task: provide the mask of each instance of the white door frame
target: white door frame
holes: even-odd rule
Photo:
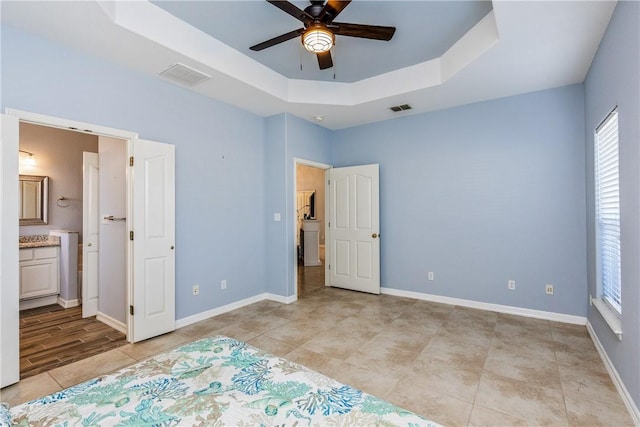
[[[5,113],[10,116],[16,117],[19,121],[39,125],[64,129],[100,136],[112,137],[124,140],[126,144],[128,157],[133,156],[133,143],[138,137],[138,133],[87,123],[19,110],[7,108]],[[132,243],[128,240],[126,257],[127,265],[125,291],[128,299],[133,282],[132,277],[133,271],[133,258]],[[129,231],[132,226],[130,220],[133,216],[133,183],[128,167],[127,170],[127,221],[126,226]],[[3,153],[2,160],[3,166],[15,162],[18,157],[18,147],[11,146]],[[17,261],[19,248],[17,244],[13,248],[7,247],[2,250],[16,252],[12,255]],[[19,229],[18,220],[15,224],[7,227],[15,227],[11,234],[19,235]],[[7,183],[18,188],[18,173],[12,178],[16,183]],[[127,340],[131,341],[132,337],[128,328],[127,333]],[[132,324],[127,309],[127,325]],[[2,305],[12,304],[12,301],[2,301]],[[126,308],[132,303],[126,300]],[[14,302],[19,305],[19,300]]]
[[[293,162],[293,200],[292,204],[293,248],[294,246],[293,257],[294,283],[294,298],[292,302],[298,299],[298,257],[296,249],[296,235],[299,233],[297,221],[297,208],[296,204],[297,190],[297,166],[301,165],[313,167],[326,170],[331,169],[332,165],[294,157]],[[328,204],[328,185],[325,177],[324,187],[325,185],[325,212],[326,212]],[[327,263],[325,262],[325,286],[330,286],[327,274]],[[325,214],[325,242],[328,235],[328,228]],[[327,257],[326,252],[326,245],[325,247],[325,261]]]
[[[0,149],[0,211],[0,236],[2,242],[16,242],[12,244],[0,245],[0,280],[2,284],[0,291],[0,387],[4,387],[19,381],[19,275],[18,238],[19,234],[18,207],[18,177],[19,173],[18,160],[18,133],[19,121],[14,117],[2,116],[2,131]]]

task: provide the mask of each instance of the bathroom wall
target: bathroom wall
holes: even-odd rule
[[[99,260],[98,311],[101,316],[105,315],[126,325],[126,250],[128,233],[125,221],[103,221],[103,217],[112,216],[119,218],[126,218],[127,214],[126,170],[127,150],[126,141],[102,136],[99,139],[99,198],[100,230],[99,243],[100,253]]]
[[[303,165],[297,165],[296,182],[296,191],[308,191],[315,190],[315,218],[321,222],[321,230],[319,235],[320,245],[324,245],[325,241],[325,187],[324,182],[325,170]]]
[[[48,205],[49,217],[48,224],[35,226],[20,226],[20,235],[47,234],[53,229],[65,229],[79,232],[79,241],[82,241],[82,151],[98,152],[98,136],[77,132],[25,123],[20,123],[20,149],[32,153],[37,165],[29,166],[22,164],[26,154],[20,153],[20,174],[49,176],[49,201]],[[63,195],[68,201],[68,207],[59,207],[56,200]]]

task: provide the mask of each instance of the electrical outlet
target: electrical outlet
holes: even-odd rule
[[[434,272],[428,272],[428,279],[429,281],[433,281],[434,279]]]
[[[554,289],[552,284],[546,284],[545,289],[547,295],[553,295],[554,293]]]
[[[195,296],[199,295],[199,285],[194,285],[192,291],[193,295]]]
[[[515,280],[508,280],[508,289],[511,290],[515,290],[515,285],[516,287]]]
[[[224,290],[227,288],[227,282],[226,280],[222,280],[221,283],[221,289]]]

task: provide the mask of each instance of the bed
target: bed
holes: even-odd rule
[[[114,425],[133,426],[192,426],[224,425],[237,426],[376,425],[437,426],[431,421],[297,364],[268,354],[243,342],[228,337],[219,336],[196,341],[109,374],[6,410],[0,418],[0,424],[11,422],[15,426],[110,426]]]

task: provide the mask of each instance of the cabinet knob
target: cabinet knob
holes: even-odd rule
[[[88,243],[87,245],[88,247],[92,246],[92,243]]]
[[[372,235],[372,239],[373,237],[374,239],[380,236],[376,233],[373,233]]]
[[[170,249],[173,250],[174,248],[174,246],[171,246]]]

